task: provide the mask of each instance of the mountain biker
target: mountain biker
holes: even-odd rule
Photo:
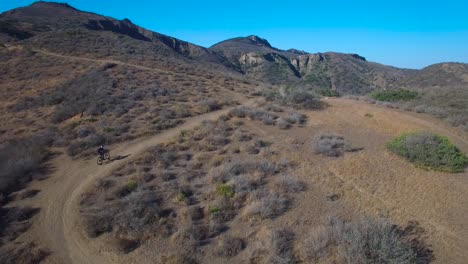
[[[100,155],[103,160],[104,158],[105,150],[102,144],[98,149],[98,151],[97,149],[99,155]]]

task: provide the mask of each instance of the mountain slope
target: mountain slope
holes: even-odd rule
[[[404,77],[409,71],[366,61],[364,57],[354,54],[345,54],[332,52],[312,54],[292,49],[285,51],[272,47],[266,40],[256,36],[249,36],[244,38],[235,38],[215,44],[210,49],[222,55],[245,74],[259,80],[276,84],[290,85],[292,83],[314,89],[329,89],[345,93],[364,93],[376,88],[382,88]]]
[[[129,19],[119,20],[77,10],[66,4],[43,2],[37,2],[29,6],[12,10],[0,15],[0,41],[9,43],[19,41],[32,44],[37,47],[46,48],[50,50],[71,53],[76,52],[80,45],[89,50],[94,49],[100,55],[107,52],[99,50],[101,46],[113,45],[112,52],[129,53],[139,53],[149,57],[154,56],[158,59],[159,55],[168,56],[172,59],[193,59],[203,63],[229,64],[225,59],[208,49],[136,26]],[[118,34],[116,35],[106,34],[105,32]],[[127,42],[125,46],[122,42]]]
[[[2,96],[0,103],[2,127],[0,131],[0,144],[47,130],[57,131],[56,139],[64,136],[66,144],[91,139],[86,136],[79,138],[77,133],[83,126],[66,126],[76,122],[92,128],[92,132],[84,135],[97,135],[100,141],[110,142],[128,137],[137,137],[153,131],[159,131],[175,125],[185,117],[199,114],[211,108],[220,107],[227,98],[226,90],[240,90],[253,91],[256,85],[234,70],[232,65],[221,56],[208,49],[138,27],[126,19],[120,20],[77,10],[65,4],[38,2],[27,7],[19,8],[0,14],[0,85]],[[125,133],[106,133],[102,130],[107,127],[117,131],[116,127],[125,127]],[[94,122],[85,122],[81,119],[88,119]],[[81,144],[80,152],[86,144]]]
[[[468,64],[464,63],[452,63],[449,62],[445,63],[440,63],[431,65],[413,73],[402,79],[396,85],[412,88],[421,88],[439,86],[439,87],[458,86],[463,86],[468,87]]]

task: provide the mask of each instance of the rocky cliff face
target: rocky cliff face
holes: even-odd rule
[[[317,63],[322,62],[326,59],[325,58],[321,53],[316,53],[318,54],[308,54],[300,55],[290,60],[292,65],[300,72],[309,72],[313,68],[312,64],[316,64]]]

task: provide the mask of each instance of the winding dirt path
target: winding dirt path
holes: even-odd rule
[[[56,57],[65,59],[70,60],[77,60],[90,62],[101,63],[99,64],[107,63],[111,63],[119,65],[127,66],[135,68],[142,70],[151,71],[160,73],[173,74],[173,72],[157,68],[153,68],[135,64],[130,63],[118,60],[106,59],[96,59],[78,56],[66,55],[56,53],[40,49],[33,49],[33,51],[44,55]]]
[[[204,120],[213,120],[228,112],[230,108],[187,119],[185,123],[179,126],[150,137],[122,143],[110,146],[112,154],[122,156],[131,155],[126,158],[119,160],[115,160],[102,166],[98,166],[94,158],[89,160],[73,159],[65,155],[58,156],[51,162],[55,170],[47,180],[34,183],[32,187],[42,190],[37,197],[30,200],[30,206],[41,208],[41,212],[31,228],[26,234],[42,246],[51,250],[52,254],[45,262],[50,263],[121,263],[117,256],[111,252],[106,252],[99,241],[89,239],[79,222],[80,217],[79,206],[80,195],[99,179],[107,176],[120,165],[133,159],[150,147],[167,141],[176,136],[183,130],[193,129]],[[349,100],[334,99],[331,108],[345,108],[338,111],[367,111],[371,109],[379,109],[383,112],[395,114],[395,122],[409,122],[423,126],[432,126],[436,131],[447,135],[457,142],[466,150],[468,141],[464,135],[456,133],[441,122],[431,123],[432,120],[405,112],[401,112],[391,109],[378,108]],[[367,191],[362,191],[354,179],[347,177],[339,177],[364,196],[372,197]],[[450,236],[459,236],[434,224],[438,230]],[[251,105],[255,101],[250,100],[243,105]],[[341,122],[339,119],[331,122]],[[387,207],[393,207],[393,203]]]
[[[60,155],[51,162],[54,171],[47,180],[34,183],[32,187],[42,191],[30,202],[30,206],[41,208],[41,212],[31,228],[26,234],[32,238],[40,245],[51,250],[51,255],[45,262],[52,263],[117,263],[118,259],[113,259],[113,255],[98,251],[84,232],[79,222],[79,199],[84,190],[99,179],[105,177],[122,164],[136,157],[149,147],[165,142],[178,135],[181,131],[193,129],[205,120],[213,120],[228,112],[231,108],[227,108],[222,110],[201,115],[188,119],[182,125],[162,132],[154,136],[109,146],[114,156],[130,156],[110,162],[101,166],[97,165],[94,158],[87,160],[73,159],[65,155]],[[244,105],[252,104],[254,100],[249,100]]]

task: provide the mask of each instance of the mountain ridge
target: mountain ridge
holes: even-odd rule
[[[353,53],[326,52],[312,53],[295,49],[282,50],[273,46],[264,38],[254,35],[233,38],[221,41],[207,48],[182,40],[143,28],[126,19],[119,20],[89,12],[83,12],[67,4],[40,1],[27,6],[0,13],[0,42],[18,42],[59,52],[80,53],[88,43],[79,48],[72,46],[89,40],[80,39],[75,42],[68,41],[71,38],[102,37],[105,46],[113,42],[111,50],[98,52],[114,56],[118,53],[123,57],[135,57],[131,53],[137,53],[147,57],[147,60],[161,58],[177,61],[181,60],[193,65],[198,64],[230,74],[241,74],[259,81],[275,85],[298,86],[313,90],[333,90],[343,94],[364,94],[376,89],[390,89],[395,87],[412,85],[425,77],[418,77],[418,72],[425,76],[425,72],[449,76],[442,69],[432,65],[420,70],[404,69],[367,61],[364,56]],[[134,40],[123,49],[119,35],[128,36]],[[450,82],[465,83],[462,77]],[[61,47],[54,47],[53,42],[61,43]],[[463,66],[457,69],[463,72],[468,71]],[[438,81],[436,85],[444,85],[444,82]],[[117,35],[106,35],[108,31]],[[95,46],[95,51],[103,48]]]

